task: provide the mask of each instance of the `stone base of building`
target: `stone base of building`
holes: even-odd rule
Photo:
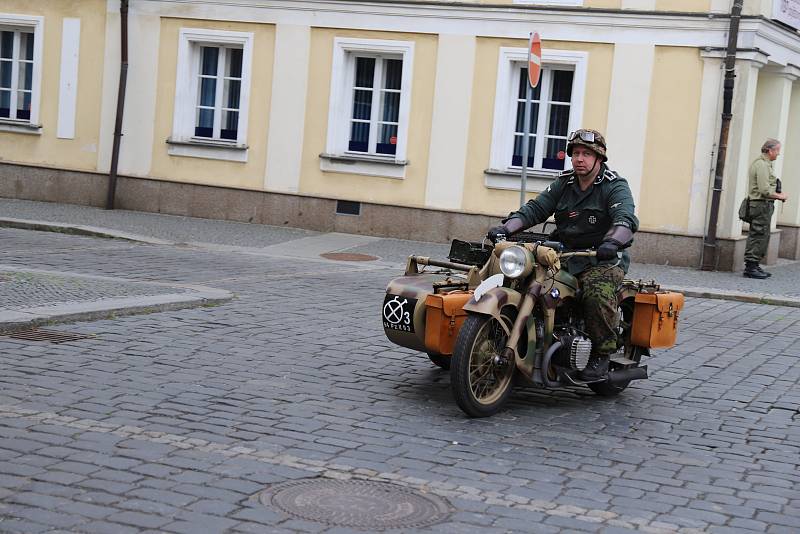
[[[779,225],[778,228],[781,232],[780,244],[778,253],[778,257],[793,260],[800,260],[800,227],[792,225]]]
[[[114,206],[119,209],[301,228],[323,232],[357,233],[384,237],[435,242],[448,242],[453,238],[479,240],[505,213],[494,216],[366,203],[350,202],[345,206],[335,199],[173,182],[161,180],[119,176]],[[0,197],[105,207],[109,177],[104,174],[11,164],[0,164]],[[639,231],[631,250],[632,258],[637,262],[698,268],[701,263],[703,237],[697,236]],[[718,253],[717,271],[741,270],[746,236],[733,239],[717,239]],[[774,263],[777,257],[780,235],[772,235],[767,263]]]

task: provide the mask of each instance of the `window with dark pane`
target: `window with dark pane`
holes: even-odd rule
[[[377,154],[394,155],[396,151],[402,83],[402,60],[375,56],[354,56],[355,70],[352,93],[352,109],[348,147],[349,151]]]
[[[2,30],[0,34],[0,117],[21,120],[30,120],[31,114],[34,63],[33,58],[34,33],[15,30]]]
[[[225,75],[223,83],[222,112],[222,123],[220,133],[222,139],[236,140],[238,137],[238,132],[240,101],[242,70],[242,60],[243,50],[239,48],[227,48],[225,51]]]
[[[381,96],[381,104],[382,108],[379,137],[376,148],[376,153],[392,155],[396,154],[397,139],[402,72],[402,60],[388,59],[384,61],[384,81]]]
[[[355,57],[356,68],[353,95],[353,107],[350,132],[350,138],[348,146],[348,150],[359,152],[369,152],[370,121],[372,116],[372,106],[374,87],[374,78],[376,59],[371,57]]]
[[[198,75],[198,91],[197,114],[195,136],[213,138],[214,134],[214,124],[216,95],[217,77],[220,47],[202,46],[200,50],[200,71]]]
[[[195,136],[215,139],[238,140],[238,128],[240,112],[242,83],[242,65],[243,49],[223,46],[199,46],[198,95],[196,109]]]
[[[11,118],[11,100],[13,61],[13,50],[14,32],[10,31],[2,31],[0,34],[0,117]]]
[[[511,165],[517,167],[522,167],[522,162],[524,131],[524,114],[526,98],[526,93],[528,85],[528,69],[524,67],[520,69],[520,76],[518,82],[516,118],[515,122],[514,137],[514,141]],[[534,157],[537,140],[537,129],[540,101],[540,85],[537,86],[532,93],[532,99],[531,112],[529,124],[529,143],[527,167],[534,167]]]
[[[532,92],[531,118],[529,127],[531,132],[527,167],[532,168],[555,170],[563,170],[565,166],[566,139],[568,134],[574,72],[570,70],[561,70],[544,67],[540,82]],[[519,77],[516,89],[516,115],[514,127],[514,139],[512,151],[511,166],[516,167],[522,166],[522,153],[525,99],[528,85],[526,66],[520,66]]]

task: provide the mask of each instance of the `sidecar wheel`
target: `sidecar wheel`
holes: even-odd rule
[[[505,362],[498,359],[506,344],[512,323],[505,316],[500,320],[495,318],[481,315],[469,315],[465,321],[458,335],[451,363],[451,387],[458,406],[470,417],[488,417],[498,412],[503,406],[511,393],[515,364],[514,360]]]
[[[440,368],[444,370],[451,370],[451,357],[437,354],[432,354],[428,353],[428,356],[431,362]]]

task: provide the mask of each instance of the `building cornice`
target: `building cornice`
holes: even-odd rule
[[[564,41],[598,43],[645,44],[664,46],[709,47],[725,47],[730,18],[727,14],[599,9],[583,7],[480,4],[459,2],[368,0],[351,1],[328,0],[140,0],[132,10],[156,16],[301,25],[324,28],[340,28],[424,34],[459,34],[487,37],[522,39],[535,29],[546,41]],[[758,48],[769,54],[770,59],[784,65],[800,52],[800,36],[760,15],[741,17],[739,46],[743,48]]]

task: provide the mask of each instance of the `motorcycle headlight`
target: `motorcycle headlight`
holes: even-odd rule
[[[503,251],[500,255],[499,262],[501,272],[507,277],[512,279],[517,278],[530,271],[529,269],[530,261],[528,252],[524,248],[517,246],[512,246]]]

